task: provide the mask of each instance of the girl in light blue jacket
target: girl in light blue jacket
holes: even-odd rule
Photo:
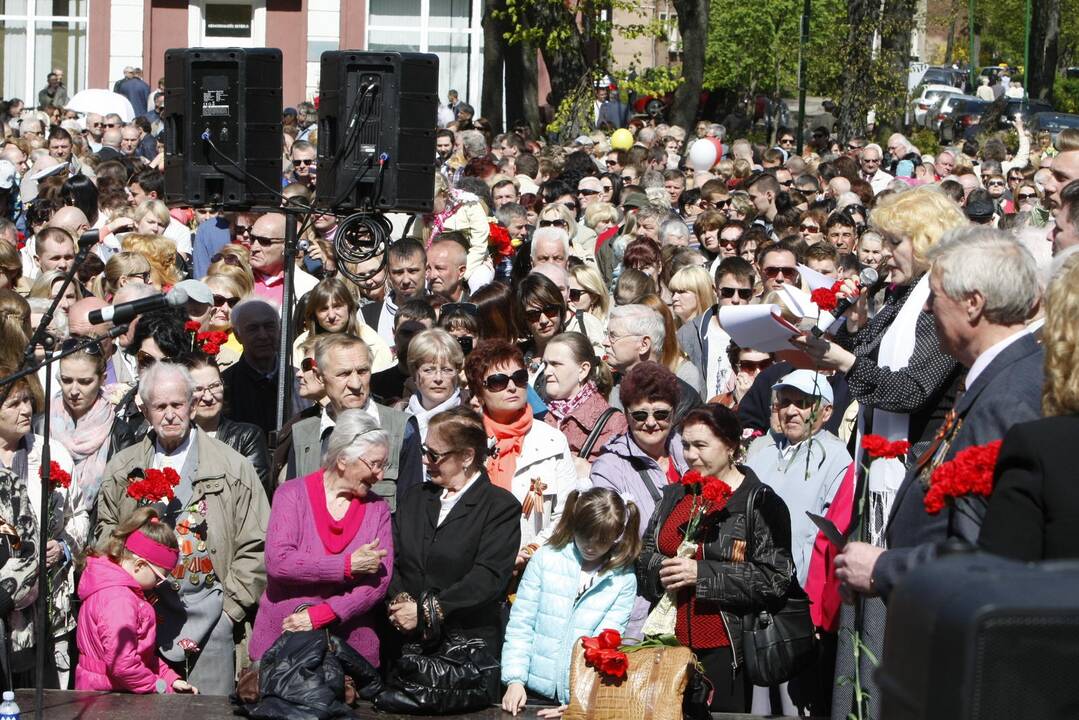
[[[548,542],[531,557],[521,580],[506,629],[502,658],[502,681],[507,687],[501,708],[515,715],[524,707],[528,693],[567,704],[569,700],[569,673],[574,644],[580,637],[593,637],[606,629],[624,632],[636,595],[634,563],[641,549],[639,512],[634,502],[625,503],[617,493],[607,488],[593,488],[583,492],[570,492],[559,522]]]

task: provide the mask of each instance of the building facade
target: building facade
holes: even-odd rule
[[[52,68],[64,69],[69,95],[86,87],[110,88],[122,75],[124,66],[141,67],[152,88],[163,75],[165,49],[188,47],[274,47],[283,50],[283,94],[286,104],[293,105],[318,94],[319,60],[323,51],[343,49],[419,51],[440,55],[439,96],[444,98],[450,88],[458,90],[462,98],[478,101],[480,96],[483,4],[476,0],[0,0],[0,98],[20,97],[32,105]]]

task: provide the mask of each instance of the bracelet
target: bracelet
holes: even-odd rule
[[[414,603],[416,602],[410,594],[406,592],[400,592],[389,601],[389,604],[394,604],[410,602]]]

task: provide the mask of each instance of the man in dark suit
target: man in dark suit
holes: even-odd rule
[[[1043,374],[1043,351],[1025,325],[1039,297],[1036,263],[1028,251],[1003,232],[989,227],[973,226],[954,231],[931,250],[930,299],[926,302],[934,316],[942,348],[968,368],[965,387],[933,443],[908,473],[893,502],[887,528],[888,550],[860,542],[850,543],[836,559],[837,576],[849,591],[887,598],[897,582],[916,565],[935,559],[938,544],[952,536],[976,543],[986,498],[962,497],[936,516],[927,514],[924,504],[925,490],[934,469],[964,449],[1000,440],[1012,425],[1040,417]]]

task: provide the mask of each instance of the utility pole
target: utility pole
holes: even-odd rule
[[[811,0],[804,0],[804,6],[801,25],[801,33],[799,51],[799,70],[798,77],[799,91],[798,124],[796,132],[796,138],[797,152],[801,155],[803,151],[805,126],[807,81],[806,76],[806,57],[809,34],[811,6]]]
[[[978,86],[978,64],[975,55],[975,0],[969,0],[968,13],[969,54],[969,67],[971,92],[974,93]]]
[[[1030,62],[1030,42],[1032,18],[1032,5],[1031,0],[1026,0],[1025,9],[1025,30],[1024,53],[1023,84],[1024,100],[1029,99],[1030,74],[1029,70]]]

